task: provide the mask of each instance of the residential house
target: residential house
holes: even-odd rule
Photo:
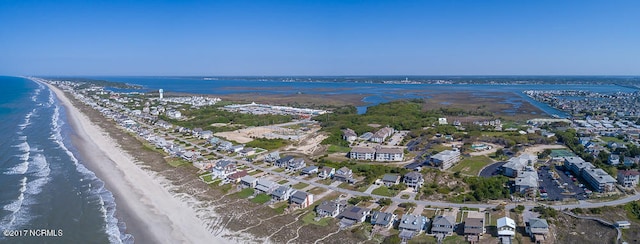
[[[346,167],[343,167],[341,168],[335,172],[334,177],[334,179],[341,181],[348,182],[352,182],[353,180],[353,174],[352,170]]]
[[[516,225],[514,220],[508,217],[502,217],[497,220],[497,225],[498,235],[501,240],[502,243],[511,243],[511,239],[515,236]]]
[[[316,207],[316,210],[317,216],[322,217],[337,217],[344,209],[345,205],[336,201],[324,201]]]
[[[418,191],[420,187],[424,184],[424,180],[423,176],[419,172],[413,171],[404,175],[403,183],[408,187],[410,187],[414,188],[414,191]]]
[[[404,214],[401,219],[399,223],[398,228],[400,231],[410,231],[415,233],[413,234],[418,234],[422,232],[426,229],[428,221],[429,221],[427,217],[421,215],[405,214]]]
[[[433,218],[432,223],[431,230],[431,234],[434,234],[440,239],[453,234],[453,231],[456,224],[454,216],[444,216],[440,215]]]
[[[264,159],[265,162],[270,163],[276,162],[279,158],[280,160],[280,156],[278,151],[274,151],[276,152],[272,152],[266,155]]]
[[[286,156],[276,160],[275,165],[276,166],[282,168],[286,168],[289,164],[290,162],[294,160],[294,157],[289,155],[287,156]]]
[[[365,221],[367,216],[370,214],[370,209],[351,205],[347,207],[346,207],[344,211],[337,217],[340,219],[351,221],[357,223],[361,223]]]
[[[235,172],[236,172],[237,166],[235,162],[227,160],[221,160],[215,163],[217,164],[212,168],[212,177],[215,178],[225,178],[229,175]]]
[[[526,224],[525,231],[534,239],[536,243],[542,243],[545,239],[546,236],[549,232],[549,226],[546,220],[545,219],[535,218],[531,218]]]
[[[228,181],[232,183],[237,184],[241,182],[241,180],[243,177],[248,175],[248,172],[245,170],[241,170],[243,171],[238,171],[227,176],[226,179]]]
[[[336,171],[335,168],[324,166],[320,171],[318,175],[318,177],[322,179],[331,178],[333,177]]]
[[[295,192],[289,199],[291,206],[297,208],[305,208],[309,206],[313,203],[314,199],[314,195],[313,194],[301,191],[295,191]]]
[[[258,180],[254,177],[250,175],[245,175],[247,176],[242,177],[240,181],[241,185],[241,187],[248,188],[255,188]]]
[[[305,174],[309,175],[311,174],[318,173],[319,170],[317,166],[311,165],[306,167],[301,170],[301,174]]]
[[[227,151],[234,145],[230,142],[226,141],[220,141],[217,147],[218,150],[221,151]]]
[[[620,163],[620,155],[615,154],[611,154],[608,159],[608,164],[612,165],[616,166],[614,165],[619,165]]]
[[[633,187],[637,186],[638,183],[640,178],[640,172],[636,170],[619,170],[617,175],[617,179],[619,184],[624,187],[629,187],[633,188]]]
[[[374,160],[375,153],[376,153],[375,149],[367,147],[353,147],[349,154],[349,155],[351,159],[364,160]]]
[[[270,194],[277,188],[280,186],[276,183],[272,181],[265,179],[258,179],[256,185],[255,184],[255,189],[261,193]]]
[[[235,145],[228,149],[228,152],[233,153],[238,153],[242,150],[244,149],[244,145]]]
[[[290,171],[297,171],[302,170],[305,166],[306,168],[306,163],[304,159],[302,158],[296,158],[291,161],[288,164],[286,169]]]
[[[156,126],[166,129],[170,129],[174,126],[173,125],[166,121],[162,120],[158,120],[155,124]]]
[[[199,137],[200,133],[204,131],[203,130],[202,128],[196,128],[192,130],[191,133],[193,135],[197,137]]]
[[[385,174],[382,179],[383,184],[388,187],[394,185],[396,185],[400,183],[400,175],[396,174]]]
[[[397,219],[397,215],[392,213],[388,213],[377,211],[373,211],[371,214],[371,224],[375,226],[377,226],[388,229],[392,227],[394,223]]]
[[[209,139],[209,143],[212,145],[216,145],[221,141],[220,138],[216,137],[212,137]]]
[[[460,152],[457,150],[446,150],[431,156],[431,157],[430,161],[433,166],[438,167],[442,170],[445,170],[449,168],[454,164],[460,161]]]
[[[342,130],[342,137],[343,139],[348,141],[351,142],[355,141],[357,138],[357,134],[351,129],[346,129]]]
[[[624,157],[623,164],[628,167],[633,167],[633,166],[638,164],[638,160],[639,158],[637,156],[633,158],[626,156],[628,157]]]
[[[533,166],[537,160],[537,156],[530,154],[522,154],[521,156],[515,157],[510,158],[502,167],[503,173],[503,175],[510,177],[517,177],[519,173],[523,171],[527,166]]]
[[[473,243],[478,241],[480,236],[484,234],[486,230],[484,226],[484,219],[482,218],[477,218],[467,217],[464,221],[464,234],[467,238],[467,240]]]
[[[256,151],[255,150],[255,149],[250,147],[247,147],[243,148],[243,149],[239,151],[239,155],[243,157],[245,157],[249,156],[254,155]]]
[[[186,152],[182,153],[181,157],[185,160],[190,161],[196,158],[195,157],[196,153],[192,151],[184,151]]]
[[[404,158],[404,152],[402,148],[380,148],[376,150],[375,155],[375,160],[378,161],[402,161]]]
[[[281,186],[272,191],[271,195],[273,200],[276,201],[284,201],[289,200],[290,196],[294,194],[295,190],[289,186]]]
[[[205,130],[205,131],[200,132],[198,136],[200,139],[204,139],[206,140],[212,137],[213,137],[213,132],[209,130]]]

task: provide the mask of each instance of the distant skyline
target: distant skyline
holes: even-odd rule
[[[258,76],[299,75],[303,76],[378,75],[640,75],[640,1],[625,0],[619,1],[568,0],[562,1],[352,1],[73,1],[2,0],[0,4],[0,75],[69,75],[106,76],[110,75],[181,76]]]

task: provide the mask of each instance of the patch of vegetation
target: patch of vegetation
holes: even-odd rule
[[[288,180],[284,179],[285,180],[281,180],[277,182],[278,184],[283,185],[289,182]]]
[[[508,178],[503,176],[499,176],[487,178],[473,176],[475,177],[466,177],[462,180],[468,184],[472,192],[473,200],[478,201],[482,201],[490,199],[493,200],[505,198],[509,198],[509,190],[506,186],[507,181],[508,183]]]
[[[310,185],[308,184],[303,182],[299,182],[299,183],[293,185],[292,187],[295,189],[299,190],[304,188]]]
[[[288,206],[287,202],[281,202],[277,204],[276,204],[273,209],[277,214],[283,214],[285,210]]]
[[[640,219],[640,203],[637,201],[633,201],[624,205],[624,207],[628,214],[636,219]]]
[[[262,148],[268,150],[274,150],[285,146],[289,144],[289,141],[284,139],[279,138],[271,139],[259,138],[255,138],[254,140],[245,144],[246,147]]]
[[[378,195],[382,196],[393,197],[396,195],[397,195],[397,191],[392,190],[385,186],[380,186],[382,187],[377,188],[372,191],[372,194]]]
[[[330,145],[327,150],[327,153],[338,153],[338,152],[342,153],[346,153],[350,152],[351,148],[343,146],[331,145]]]
[[[252,199],[250,201],[255,203],[262,204],[263,204],[271,200],[271,197],[269,195],[262,193],[261,193],[257,195]]]
[[[532,209],[532,210],[539,213],[541,218],[556,218],[558,214],[557,210],[554,209],[550,207],[538,206],[537,206]]]
[[[248,198],[248,197],[253,195],[255,191],[253,188],[246,188],[234,194],[236,197],[241,198]]]
[[[191,163],[185,160],[177,158],[174,158],[167,161],[168,164],[174,167],[179,167],[184,166],[192,164]]]
[[[302,221],[306,224],[311,224],[321,226],[328,226],[330,218],[322,218],[318,220],[320,221],[315,221],[314,218],[316,217],[316,213],[314,212],[310,212],[302,217]]]
[[[358,197],[353,197],[348,200],[348,203],[354,205],[356,205],[361,202],[365,202],[373,200],[373,198],[369,196],[356,196]]]
[[[486,156],[472,156],[474,157],[465,158],[449,170],[449,171],[454,172],[460,172],[463,174],[474,176],[478,175],[478,174],[482,168],[494,162],[492,159]]]
[[[392,201],[390,198],[382,198],[377,201],[377,203],[381,206],[387,206],[391,205]]]
[[[158,116],[158,117],[175,125],[190,128],[201,128],[215,132],[234,130],[236,126],[226,126],[216,127],[211,125],[216,123],[237,124],[247,126],[263,126],[288,122],[292,120],[292,116],[284,115],[269,115],[271,114],[258,115],[238,113],[231,112],[220,109],[223,104],[217,104],[215,105],[202,107],[198,109],[191,109],[181,110],[183,117],[190,119],[185,120],[175,120],[163,115]]]

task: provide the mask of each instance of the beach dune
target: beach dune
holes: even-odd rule
[[[229,243],[234,242],[214,235],[206,228],[202,220],[198,218],[194,209],[175,197],[150,174],[139,167],[131,155],[120,149],[112,138],[98,126],[92,123],[88,117],[75,107],[61,90],[51,85],[46,85],[53,91],[66,109],[69,121],[76,134],[72,140],[86,162],[86,167],[93,171],[106,183],[107,187],[115,196],[117,205],[116,216],[127,224],[127,232],[133,235],[136,243]]]

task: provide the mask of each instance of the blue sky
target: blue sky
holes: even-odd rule
[[[59,1],[1,0],[0,5],[0,74],[13,75],[640,75],[640,1],[591,1],[587,0],[563,1],[349,1]]]

